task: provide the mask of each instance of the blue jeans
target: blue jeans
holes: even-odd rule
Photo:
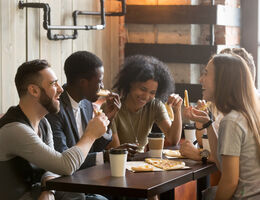
[[[57,191],[55,195],[55,200],[108,200],[108,199],[101,195],[95,194],[89,194],[79,193],[67,192]]]

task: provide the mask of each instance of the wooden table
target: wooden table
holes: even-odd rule
[[[151,196],[163,194],[163,199],[174,199],[174,188],[190,181],[199,179],[208,175],[216,170],[215,164],[208,164],[204,165],[200,162],[194,161],[187,159],[182,159],[185,161],[186,165],[191,167],[191,169],[170,171],[156,172],[148,172],[136,173],[126,170],[126,176],[121,178],[111,177],[110,168],[109,164],[100,165],[78,171],[71,176],[62,177],[54,179],[47,181],[46,185],[48,189],[60,190],[61,191],[76,192],[91,193],[115,196],[125,196],[147,198]]]

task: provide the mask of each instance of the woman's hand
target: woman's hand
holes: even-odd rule
[[[137,152],[138,154],[138,144],[129,143],[126,143],[122,144],[119,146],[115,148],[117,149],[127,149],[128,153],[128,158],[130,158],[134,157]]]
[[[183,100],[178,94],[173,94],[175,93],[171,94],[168,98],[168,99],[167,103],[172,106],[174,113],[177,111],[181,111],[181,108]]]
[[[199,110],[191,106],[187,108],[184,108],[184,112],[183,113],[184,117],[188,119],[193,121],[202,123],[203,124],[207,123],[210,119],[210,118],[207,112]]]
[[[197,103],[196,108],[195,106],[196,109],[206,111],[208,105],[206,101],[204,100],[198,100]]]
[[[183,155],[185,157],[190,158],[188,159],[199,160],[197,161],[201,160],[200,153],[200,152],[190,141],[186,140],[180,145],[180,151],[181,155]]]
[[[204,111],[208,113],[208,108],[207,110],[208,104],[205,100],[198,100],[197,103],[196,107],[195,107],[196,109]],[[205,131],[207,130],[196,130],[196,137],[199,145],[202,146],[202,135],[207,132]],[[203,123],[197,122],[195,122],[195,126],[198,128],[202,128],[203,127]]]
[[[52,192],[48,191],[43,191],[38,199],[39,200],[55,200],[54,194]]]
[[[106,98],[106,105],[103,109],[104,112],[110,121],[112,121],[115,116],[121,107],[121,102],[118,94],[114,93],[110,93]]]

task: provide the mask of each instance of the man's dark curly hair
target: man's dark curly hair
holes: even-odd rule
[[[64,69],[67,80],[67,84],[72,84],[76,81],[82,78],[89,79],[93,78],[96,74],[96,69],[101,67],[104,65],[103,64],[99,57],[98,57],[92,53],[87,51],[79,51],[72,53],[66,60],[64,65]]]
[[[127,57],[120,71],[116,77],[115,82],[113,89],[117,90],[118,93],[124,98],[126,97],[130,90],[131,83],[136,82],[145,82],[151,79],[158,82],[158,86],[157,91],[155,97],[165,102],[170,94],[174,92],[175,89],[174,84],[174,80],[169,71],[168,67],[162,62],[156,58],[151,56],[137,55]]]

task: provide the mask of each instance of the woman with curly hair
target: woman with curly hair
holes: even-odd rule
[[[147,137],[152,128],[153,124],[156,123],[157,125],[165,135],[168,142],[172,145],[178,144],[181,136],[182,124],[181,111],[182,99],[178,94],[173,94],[174,88],[174,81],[167,67],[164,63],[153,57],[140,55],[136,55],[127,58],[122,68],[116,78],[116,81],[113,87],[121,95],[122,106],[112,122],[112,126],[113,138],[111,147],[115,147],[125,143],[132,143],[138,144],[138,150],[143,151],[148,141]],[[167,102],[173,109],[174,117],[173,121],[170,120],[164,104],[163,102]]]

